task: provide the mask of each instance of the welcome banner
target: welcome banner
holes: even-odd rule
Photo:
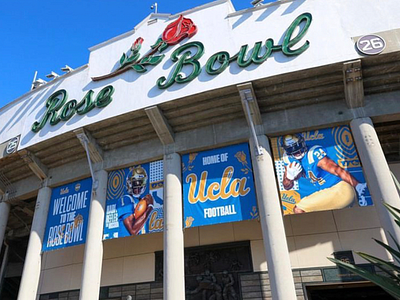
[[[184,221],[186,228],[207,225],[253,219],[258,217],[258,211],[256,201],[252,167],[251,165],[249,149],[247,144],[239,144],[231,146],[195,153],[186,154],[182,157],[183,167],[183,178]]]
[[[92,181],[91,177],[86,179],[82,180],[55,188],[52,191],[51,200],[47,220],[46,228],[42,250],[45,251],[54,250],[85,243],[91,197],[92,185]]]

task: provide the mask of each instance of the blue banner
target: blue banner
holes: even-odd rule
[[[90,178],[79,181],[55,188],[52,191],[47,220],[46,228],[42,250],[45,251],[53,250],[81,244],[85,243],[87,229],[92,187],[92,179]]]
[[[183,184],[184,218],[185,228],[231,222],[239,221],[258,218],[258,212],[254,184],[252,167],[250,157],[249,149],[247,144],[239,144],[237,145],[195,153],[187,154],[182,157],[183,169]]]
[[[344,208],[354,206],[367,206],[372,205],[372,200],[364,177],[362,168],[350,130],[349,126],[340,126],[331,128],[315,130],[291,134],[271,139],[274,156],[276,173],[279,185],[284,214],[300,213]]]
[[[153,162],[134,166],[110,172],[108,178],[106,208],[103,239],[110,239],[128,236],[159,232],[163,230],[163,160]]]

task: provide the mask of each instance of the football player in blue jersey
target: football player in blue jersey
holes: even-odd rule
[[[285,151],[284,159],[285,165],[285,172],[283,178],[283,186],[287,191],[293,188],[295,180],[307,180],[310,192],[297,203],[293,210],[294,213],[301,213],[308,212],[343,208],[350,206],[358,197],[360,206],[367,205],[364,194],[366,190],[366,183],[360,183],[346,170],[341,167],[328,157],[326,151],[322,146],[316,145],[308,148],[304,138],[301,134],[285,135],[281,141],[281,145]]]
[[[147,184],[147,174],[144,168],[140,166],[132,167],[126,179],[126,186],[128,193],[119,199],[117,205],[119,228],[119,232],[118,236],[120,237],[132,235],[137,235],[143,227],[153,209],[154,200],[152,196],[148,194],[142,198],[139,197],[145,192]]]

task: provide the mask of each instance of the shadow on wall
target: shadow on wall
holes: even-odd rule
[[[289,14],[293,12],[302,4],[307,0],[295,0],[297,1],[293,1],[289,6],[283,13],[282,15],[284,15]]]
[[[33,112],[40,106],[44,106],[44,103],[47,98],[42,95],[49,95],[54,92],[61,83],[60,81],[49,89],[45,88],[34,95],[32,95],[27,99],[22,102],[24,102],[13,115],[4,126],[0,131],[0,135],[5,131],[10,129],[17,124],[21,122],[22,118],[28,114],[28,111]],[[14,105],[10,105],[9,107],[4,110],[4,112],[12,108]],[[18,105],[19,101],[15,104]],[[36,105],[33,107],[31,106]]]
[[[256,20],[258,22],[264,21],[265,19],[277,10],[280,6],[280,4],[276,4],[276,5],[267,6],[263,12],[261,14]],[[291,14],[292,13],[306,1],[304,0],[295,0],[290,3],[290,4],[285,10],[282,14],[283,15]],[[249,18],[252,16],[253,12],[243,13],[242,16],[232,25],[232,29],[234,29],[239,26]],[[276,2],[274,1],[269,1],[269,3]]]

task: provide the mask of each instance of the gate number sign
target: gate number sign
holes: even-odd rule
[[[375,55],[380,53],[385,49],[386,43],[384,39],[377,35],[365,35],[358,39],[357,43],[356,44],[357,49],[362,53],[368,55]]]

